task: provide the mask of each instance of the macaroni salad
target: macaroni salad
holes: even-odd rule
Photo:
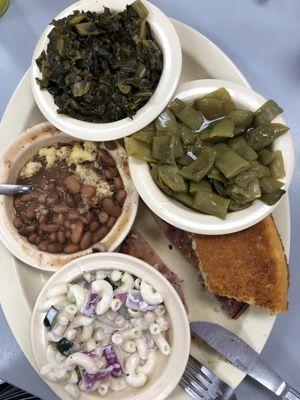
[[[159,354],[166,356],[170,355],[171,349],[168,340],[168,320],[162,296],[146,281],[121,270],[101,271],[87,272],[77,281],[69,284],[62,282],[50,288],[47,292],[46,297],[38,306],[39,311],[46,314],[44,322],[47,332],[48,345],[46,350],[47,364],[43,365],[40,371],[41,375],[50,381],[61,383],[68,394],[76,400],[80,397],[81,392],[97,392],[101,396],[105,396],[110,391],[120,391],[128,387],[142,387],[155,368]]]

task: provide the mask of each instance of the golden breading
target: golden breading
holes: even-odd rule
[[[243,231],[232,234],[216,236],[206,235],[193,235],[193,246],[200,260],[200,268],[208,289],[216,295],[224,296],[253,305],[269,309],[273,313],[285,312],[288,307],[287,297],[289,282],[289,276],[288,267],[281,240],[272,217],[270,216],[259,223]]]

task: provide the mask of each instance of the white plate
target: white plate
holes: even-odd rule
[[[225,316],[218,303],[212,295],[206,291],[202,291],[197,280],[197,273],[183,258],[177,251],[169,249],[167,240],[144,208],[139,209],[136,226],[171,269],[175,270],[184,281],[184,289],[190,312],[190,319],[202,319],[217,322],[237,333],[259,352],[266,342],[275,321],[275,317],[269,315],[264,311],[253,308],[249,308],[245,314],[236,321],[230,320]],[[9,324],[20,346],[33,367],[36,368],[30,342],[30,318],[34,303],[41,288],[51,274],[34,270],[11,256],[2,245],[0,251],[1,262],[0,301]],[[249,86],[246,80],[237,68],[220,49],[202,35],[184,24],[174,21],[175,27],[180,38],[183,50],[183,67],[181,82],[202,78],[214,78],[228,80]],[[29,73],[27,72],[14,93],[4,115],[0,129],[0,145],[1,149],[23,130],[40,122],[43,118],[34,102],[30,87]],[[242,381],[244,374],[222,360],[205,347],[193,344],[192,353],[234,388]],[[290,218],[288,197],[285,197],[274,213],[276,224],[281,235],[287,256],[289,252],[290,240]],[[189,400],[188,396],[178,387],[168,400]]]

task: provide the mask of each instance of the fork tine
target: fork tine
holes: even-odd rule
[[[189,381],[185,375],[184,374],[182,378],[179,383],[179,384],[194,400],[198,400],[205,399],[205,398],[203,395],[203,394],[197,392],[191,385]]]
[[[201,386],[202,388],[203,389],[207,391],[208,390],[207,386],[207,382],[205,385],[205,378],[201,375],[201,371],[197,371],[189,364],[188,363],[185,372],[185,374],[189,375],[189,377],[197,382],[197,384]]]
[[[195,371],[201,372],[201,374],[205,380],[206,379],[211,385],[212,381],[209,376],[211,373],[211,371],[210,371],[205,367],[195,358],[191,355],[189,356],[188,365],[191,365]]]

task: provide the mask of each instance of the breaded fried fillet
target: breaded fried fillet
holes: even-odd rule
[[[231,234],[215,236],[207,235],[193,235],[193,247],[197,254],[200,261],[199,266],[208,289],[216,295],[232,298],[238,301],[268,309],[273,313],[278,313],[286,311],[288,307],[288,295],[289,277],[288,266],[279,234],[276,228],[273,218],[270,216],[259,223],[245,230]]]

